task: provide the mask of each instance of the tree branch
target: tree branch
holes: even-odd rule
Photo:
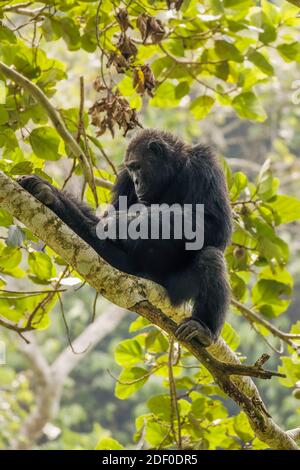
[[[18,5],[13,5],[9,7],[5,7],[3,10],[4,13],[12,13],[21,15],[31,17],[35,19],[46,9],[44,8],[48,8],[52,5],[47,5],[39,8],[33,9],[29,9],[23,8]]]
[[[292,439],[296,441],[300,441],[300,428],[297,428],[287,431],[287,433]]]
[[[173,336],[178,323],[191,312],[186,308],[174,309],[170,303],[163,288],[152,282],[127,275],[116,270],[100,258],[98,254],[80,238],[49,209],[25,191],[16,182],[0,172],[0,206],[17,218],[37,236],[47,243],[51,248],[79,272],[87,282],[106,298],[117,305],[140,314]],[[267,412],[264,404],[255,385],[249,377],[240,376],[244,367],[244,374],[249,375],[249,366],[240,365],[240,360],[222,339],[206,350],[195,339],[188,343],[183,342],[184,346],[208,369],[222,390],[230,397],[244,410],[257,437],[274,449],[294,450],[299,449],[295,441],[273,421]],[[262,371],[262,360],[251,367],[257,371],[256,376],[269,375],[274,375],[267,371]]]
[[[107,180],[97,177],[96,176],[95,181],[96,186],[102,187],[108,189],[112,189],[113,185],[113,183]]]
[[[34,2],[32,1],[28,1],[30,2],[23,2],[18,4],[12,5],[10,5],[3,7],[2,11],[5,12],[14,11],[19,9],[22,8],[30,7]]]
[[[234,299],[232,299],[231,302],[244,316],[252,322],[255,322],[263,326],[275,336],[279,338],[290,346],[296,351],[299,352],[300,350],[300,344],[296,344],[292,339],[300,340],[300,334],[285,333],[279,329],[267,320],[262,317],[257,313],[252,310]]]

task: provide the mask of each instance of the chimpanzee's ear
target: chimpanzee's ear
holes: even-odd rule
[[[152,140],[154,141],[150,141],[148,145],[148,149],[152,151],[153,153],[159,157],[160,157],[164,156],[165,152],[165,147],[163,142],[156,140]]]

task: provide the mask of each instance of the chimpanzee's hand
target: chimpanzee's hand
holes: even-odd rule
[[[36,175],[26,175],[18,178],[17,181],[21,186],[45,205],[50,206],[57,200],[57,196],[55,192],[55,188],[51,186],[51,184]]]

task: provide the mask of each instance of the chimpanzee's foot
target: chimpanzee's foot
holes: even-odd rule
[[[17,181],[22,187],[39,200],[45,205],[50,206],[57,200],[57,196],[55,193],[55,188],[51,186],[51,184],[36,175],[26,175],[18,178]]]
[[[179,341],[184,341],[188,342],[192,340],[192,339],[196,339],[200,342],[203,347],[207,347],[211,345],[214,341],[213,335],[208,327],[202,323],[192,318],[188,318],[190,319],[185,320],[180,324],[175,333],[176,337]]]

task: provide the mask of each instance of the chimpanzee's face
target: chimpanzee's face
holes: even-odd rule
[[[172,162],[162,142],[148,141],[146,140],[135,143],[135,145],[129,145],[124,162],[126,168],[134,184],[136,194],[140,202],[146,203],[159,203],[162,195],[170,183],[174,175],[174,170],[172,166]]]

